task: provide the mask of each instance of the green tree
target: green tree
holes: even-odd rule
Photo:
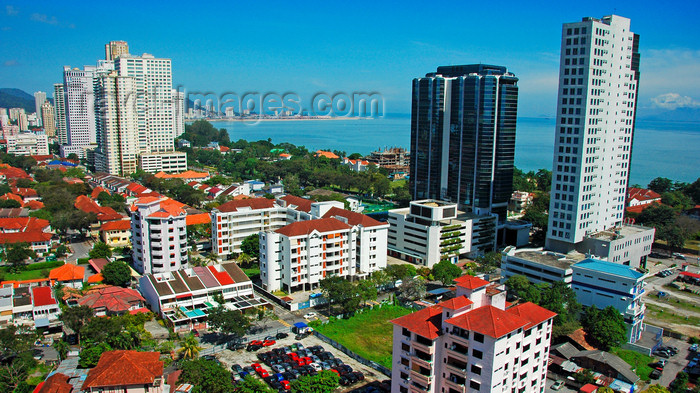
[[[626,329],[624,319],[616,309],[611,306],[609,306],[602,310],[598,311],[594,305],[586,309],[581,321],[584,329],[602,350],[609,350],[613,347],[617,347],[626,340]]]
[[[405,301],[418,299],[424,296],[426,292],[426,288],[425,281],[420,277],[418,278],[410,278],[403,280],[402,284],[398,287],[398,291],[397,296]]]
[[[241,251],[246,254],[250,256],[254,260],[259,260],[259,234],[258,233],[247,236],[242,242],[241,247]]]
[[[231,377],[229,371],[222,366],[211,360],[199,359],[184,361],[181,366],[182,373],[178,379],[178,383],[189,383],[195,386],[192,393],[225,393],[232,392],[234,388],[231,382]]]
[[[356,285],[359,295],[360,299],[365,303],[368,301],[376,300],[378,296],[378,292],[375,283],[371,280],[366,279],[359,281]]]
[[[484,273],[492,273],[496,271],[500,266],[501,261],[502,257],[501,253],[497,251],[493,251],[478,257],[474,260],[478,263],[477,271]]]
[[[83,328],[94,316],[93,310],[88,306],[77,306],[65,308],[61,313],[60,318],[63,323],[77,334],[78,340],[78,345],[80,345]]]
[[[453,284],[454,279],[460,276],[462,272],[460,268],[447,260],[443,260],[433,266],[432,273],[434,279],[442,282],[445,286]]]
[[[65,359],[69,350],[69,346],[66,342],[61,339],[54,341],[53,345],[54,349],[58,352],[59,356],[59,361],[61,361]]]
[[[11,199],[6,199],[8,200],[0,200],[0,208],[18,208],[23,207],[21,203],[15,200]]]
[[[679,190],[674,191],[669,191],[663,194],[662,197],[661,202],[674,208],[681,211],[689,209],[693,206],[693,199]]]
[[[222,306],[220,306],[210,311],[208,318],[208,322],[211,327],[226,335],[232,335],[242,337],[248,330],[250,326],[250,322],[239,310],[229,310]]]
[[[517,297],[526,302],[531,302],[537,304],[539,304],[541,300],[540,290],[534,285],[523,275],[515,275],[508,278],[505,283],[509,293]]]
[[[197,358],[202,347],[200,347],[198,342],[196,338],[193,334],[189,334],[179,341],[180,347],[178,350],[183,359],[193,359]]]
[[[558,314],[554,320],[554,325],[561,325],[567,322],[574,321],[581,307],[577,300],[576,295],[572,289],[564,282],[557,281],[550,286],[544,286],[541,292],[541,300],[539,305]]]
[[[292,393],[332,393],[339,385],[339,375],[329,370],[324,370],[313,376],[310,375],[306,376],[302,376],[290,383]]]
[[[106,343],[102,342],[82,349],[79,356],[79,366],[82,368],[92,368],[96,366],[100,358],[104,352],[110,351],[113,349]]]
[[[122,261],[118,260],[106,264],[101,272],[104,278],[104,282],[108,284],[113,285],[125,287],[131,282],[131,270],[129,266]]]
[[[660,194],[671,191],[673,186],[673,181],[667,178],[661,177],[657,177],[648,184],[647,188]]]
[[[11,265],[10,270],[14,272],[18,272],[22,270],[26,267],[26,260],[29,258],[35,258],[36,254],[30,247],[28,243],[24,242],[18,243],[13,243],[6,246],[5,253],[5,260]]]
[[[388,265],[385,269],[386,274],[390,276],[394,281],[401,280],[411,277],[414,277],[417,273],[416,268],[409,264],[402,264],[400,265]]]
[[[662,386],[658,384],[655,384],[648,387],[648,388],[641,392],[642,393],[670,393],[669,390]]]
[[[340,307],[343,313],[351,313],[357,310],[360,304],[360,295],[357,286],[353,285],[350,281],[334,275],[324,278],[319,282],[320,288],[325,297],[329,302],[329,310],[332,304],[336,304]]]
[[[256,378],[251,375],[248,375],[235,385],[233,389],[233,393],[275,393],[266,383]]]
[[[583,369],[575,374],[574,377],[576,381],[582,384],[591,384],[595,383],[595,378],[593,374],[590,370],[586,369]]]
[[[56,248],[55,255],[57,258],[61,258],[67,255],[68,249],[65,245],[61,244]]]
[[[596,390],[596,393],[614,393],[616,392],[612,389],[606,386],[602,387],[601,387]]]
[[[687,392],[688,387],[689,377],[687,373],[681,371],[677,373],[676,378],[670,383],[669,388],[670,393],[683,393]]]
[[[89,253],[89,257],[92,259],[102,258],[106,259],[112,256],[112,251],[110,247],[106,243],[102,242],[96,242],[93,246],[92,250]]]

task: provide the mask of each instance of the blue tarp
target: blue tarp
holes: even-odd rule
[[[47,165],[60,165],[72,167],[76,167],[78,165],[70,162],[57,160],[54,160],[48,163],[50,164]]]
[[[294,323],[294,325],[295,327],[300,329],[305,328],[309,327],[308,326],[306,323],[302,322],[296,322],[298,323]]]

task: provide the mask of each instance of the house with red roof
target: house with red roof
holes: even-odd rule
[[[22,169],[13,167],[8,165],[5,167],[0,169],[0,179],[4,180],[15,179],[31,179],[30,175]]]
[[[149,393],[162,393],[168,391],[163,372],[163,363],[160,359],[160,352],[142,352],[131,350],[104,351],[95,367],[89,370],[87,377],[82,385],[82,392],[99,392],[122,393],[132,392]]]
[[[103,223],[100,227],[100,239],[111,247],[121,247],[130,246],[131,232],[131,221],[127,219],[110,221]]]
[[[330,159],[339,159],[340,157],[334,153],[329,151],[325,151],[319,150],[315,152],[315,156],[318,157],[324,157]]]
[[[162,179],[178,179],[182,180],[186,183],[193,181],[204,182],[210,178],[210,174],[206,172],[198,172],[191,170],[184,171],[186,172],[178,173],[168,174],[162,171],[155,174],[155,177]]]
[[[35,190],[31,188],[23,188],[13,187],[12,189],[11,187],[12,193],[13,193],[20,196],[24,202],[26,202],[34,200],[39,200],[40,198],[36,190]]]
[[[69,263],[67,263],[51,270],[49,274],[49,278],[53,285],[59,283],[66,286],[78,289],[82,288],[85,277],[85,267]]]
[[[47,328],[61,325],[59,318],[61,312],[58,303],[54,297],[52,288],[47,286],[31,287],[32,308],[32,312],[35,328]]]
[[[33,200],[26,202],[21,206],[30,210],[38,210],[43,208],[44,207],[44,203],[40,201],[36,200]]]
[[[38,231],[28,231],[26,232],[0,233],[0,249],[4,248],[6,244],[21,243],[28,243],[34,252],[42,256],[50,252],[53,242],[51,233],[49,233]]]
[[[79,195],[76,199],[74,206],[78,209],[88,213],[95,213],[100,224],[96,226],[95,230],[99,229],[99,225],[104,222],[125,219],[124,215],[118,213],[110,207],[105,207],[101,206],[95,201],[87,195]]]
[[[33,393],[73,393],[73,385],[69,383],[70,377],[64,374],[60,373],[54,373],[49,376],[46,380],[38,384]]]
[[[280,159],[283,160],[290,160],[292,157],[292,155],[287,153],[280,153],[279,156]]]
[[[348,166],[352,171],[357,172],[367,171],[371,163],[369,161],[361,159],[350,159],[347,157],[343,157],[342,162],[343,164]]]
[[[632,187],[627,189],[627,199],[626,197],[627,206],[635,206],[648,204],[661,201],[661,195],[657,193],[652,190]]]
[[[139,292],[130,288],[125,288],[114,286],[107,286],[96,291],[92,291],[81,298],[76,302],[81,306],[88,306],[93,309],[95,316],[108,316],[119,315],[134,311],[143,310],[146,304],[146,302]]]
[[[149,305],[150,309],[157,313],[176,331],[189,331],[194,328],[199,329],[207,328],[207,314],[209,310],[218,306],[215,297],[222,293],[227,308],[244,311],[245,309],[269,305],[265,300],[255,297],[251,281],[236,263],[225,263],[201,267],[189,268],[163,273],[145,275],[139,279],[139,289]]]
[[[532,303],[527,303],[511,306],[506,301],[504,287],[476,277],[464,276],[457,279],[456,297],[393,320],[393,358],[396,366],[392,368],[392,391],[438,391],[431,388],[441,386],[454,391],[463,391],[467,385],[470,391],[509,391],[526,386],[528,391],[544,391],[553,319],[556,314]]]

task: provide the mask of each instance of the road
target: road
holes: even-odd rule
[[[679,353],[667,360],[667,365],[665,366],[661,377],[658,381],[659,384],[666,387],[675,379],[677,373],[683,370],[683,368],[687,365],[689,361],[696,354],[688,351],[690,345],[685,341],[669,338],[664,338],[664,345],[676,346],[679,350]]]
[[[73,252],[73,253],[66,258],[70,261],[76,261],[81,258],[87,258],[90,250],[92,249],[92,241],[88,240],[78,242],[71,242],[69,245]]]

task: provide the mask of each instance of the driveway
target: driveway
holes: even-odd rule
[[[667,360],[667,364],[665,367],[661,377],[657,382],[660,384],[667,387],[675,378],[677,373],[681,371],[695,355],[697,353],[690,352],[689,349],[690,344],[685,341],[672,338],[664,338],[664,345],[676,346],[679,350],[679,353]]]
[[[86,241],[76,242],[70,243],[69,246],[73,252],[67,259],[70,261],[76,261],[81,258],[88,258],[88,255],[92,248],[92,242],[88,240],[84,240]]]

